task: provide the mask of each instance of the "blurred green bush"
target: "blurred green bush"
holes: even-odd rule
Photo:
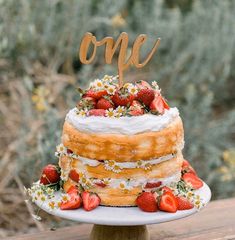
[[[155,0],[144,1],[138,0],[100,1],[94,0],[90,1],[76,0],[26,1],[0,0],[0,76],[1,101],[7,106],[8,112],[0,105],[1,116],[0,120],[2,145],[5,150],[0,152],[4,160],[6,149],[10,153],[12,161],[17,165],[16,172],[20,174],[26,184],[35,179],[41,167],[48,162],[56,162],[54,155],[55,146],[60,142],[61,131],[66,111],[74,106],[79,97],[73,87],[87,85],[89,80],[107,74],[116,75],[116,66],[105,65],[101,49],[93,65],[83,66],[78,61],[77,52],[81,38],[86,31],[94,32],[98,39],[108,35],[116,37],[123,31],[128,32],[132,43],[139,33],[146,33],[149,38],[148,44],[143,50],[142,55],[151,48],[154,41],[159,36],[162,40],[159,50],[148,66],[140,70],[132,69],[125,75],[127,80],[137,80],[141,78],[158,81],[171,106],[177,106],[180,110],[185,125],[185,158],[189,159],[195,167],[200,175],[212,187],[214,198],[228,197],[234,195],[235,171],[234,147],[235,127],[235,34],[234,22],[235,1],[229,0],[189,0],[185,1]]]

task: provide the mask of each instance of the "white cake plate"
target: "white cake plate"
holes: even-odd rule
[[[41,201],[36,201],[36,203],[40,208],[49,213],[56,216],[67,219],[75,221],[95,224],[91,234],[90,239],[95,240],[103,240],[110,239],[111,235],[113,240],[119,239],[123,240],[127,239],[131,240],[138,239],[144,240],[149,239],[149,236],[145,225],[150,224],[156,224],[175,220],[186,217],[195,213],[199,211],[195,208],[188,210],[178,211],[175,213],[169,213],[160,211],[152,213],[146,212],[141,211],[138,207],[108,207],[100,206],[93,210],[89,212],[86,211],[82,208],[74,210],[62,210],[58,209],[52,210],[48,207],[47,201],[43,203],[43,205]],[[202,188],[196,191],[196,194],[199,194],[202,200],[205,205],[209,202],[211,197],[211,193],[210,189],[206,183],[204,183]],[[59,191],[55,193],[55,200],[60,198],[61,192]],[[115,238],[116,234],[118,236]]]

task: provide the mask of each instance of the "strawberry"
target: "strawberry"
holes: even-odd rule
[[[86,211],[90,211],[94,209],[99,205],[101,201],[99,197],[96,193],[92,193],[85,191],[82,194],[83,206]]]
[[[105,116],[105,110],[103,109],[92,109],[88,111],[88,116]]]
[[[73,152],[71,149],[67,149],[67,153],[70,154],[74,153]]]
[[[192,209],[194,206],[191,202],[187,200],[187,198],[179,196],[176,196],[176,199],[178,203],[178,210],[185,210]]]
[[[190,166],[190,163],[186,160],[184,159],[182,164],[182,168],[185,168]]]
[[[154,183],[148,182],[147,182],[144,188],[156,188],[160,186],[161,186],[162,182],[160,181],[156,182],[152,182]]]
[[[114,95],[112,97],[112,101],[114,102],[115,106],[130,106],[132,103],[135,97],[134,95],[127,93],[123,93],[120,91],[116,91]]]
[[[106,110],[110,108],[113,108],[114,107],[112,102],[107,99],[103,98],[102,98],[100,99],[99,99],[97,103],[97,107],[98,109],[102,109]]]
[[[137,87],[140,89],[152,89],[151,85],[147,82],[143,80],[139,80],[141,81],[136,82]]]
[[[203,185],[203,184],[202,180],[195,175],[196,174],[190,173],[185,173],[182,177],[182,178],[184,181],[185,182],[191,184],[194,189],[198,189],[202,187]]]
[[[91,97],[97,100],[98,100],[102,97],[106,95],[107,95],[107,91],[105,90],[100,90],[96,91],[92,89],[90,89],[82,96],[85,97]]]
[[[165,100],[164,99],[160,94],[156,94],[154,99],[150,104],[150,110],[153,112],[160,112],[158,113],[163,114],[165,110],[165,109],[169,109],[169,107]]]
[[[163,193],[160,198],[159,205],[159,209],[163,211],[174,213],[176,212],[178,207],[178,203],[176,199],[176,198],[172,192],[168,191],[167,191]]]
[[[44,185],[55,183],[57,183],[60,179],[60,174],[58,170],[57,166],[50,164],[48,165],[43,168],[40,180],[40,183]]]
[[[136,99],[143,103],[144,104],[146,105],[144,106],[149,106],[152,101],[153,101],[155,97],[154,90],[150,89],[141,89],[137,94],[137,95]]]
[[[69,196],[69,200],[66,201],[61,203],[60,208],[62,210],[69,210],[76,209],[80,207],[82,203],[82,199],[79,193],[78,194],[78,190],[75,186],[71,186],[68,191],[67,193]]]
[[[101,182],[95,182],[95,186],[96,185],[100,187],[103,188],[107,186],[104,182],[100,181]]]
[[[137,197],[136,202],[137,206],[143,211],[148,212],[156,212],[158,209],[157,203],[155,198],[153,194],[154,193],[148,192],[144,192],[142,193]]]
[[[135,100],[134,100],[131,105],[130,108],[129,114],[133,116],[137,116],[142,115],[144,114],[144,110],[143,107],[139,101]]]
[[[193,168],[189,163],[187,160],[183,160],[182,167],[182,174],[189,173],[191,173],[197,176],[197,174],[195,170]]]
[[[82,109],[86,108],[88,109],[92,109],[96,108],[96,99],[92,97],[86,96],[82,98],[81,98],[79,102],[77,103],[77,107],[78,109]]]
[[[78,182],[79,182],[79,175],[75,169],[72,169],[69,174],[69,176],[73,181]]]

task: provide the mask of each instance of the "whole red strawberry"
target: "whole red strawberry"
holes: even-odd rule
[[[149,106],[152,101],[154,100],[155,96],[154,90],[150,89],[141,89],[137,94],[137,95],[136,99],[145,104],[145,106]]]
[[[99,197],[96,193],[92,193],[85,191],[82,194],[83,206],[86,211],[90,211],[94,209],[98,206],[99,206],[99,205],[101,201]]]
[[[187,199],[187,198],[179,196],[176,196],[176,199],[178,203],[178,210],[186,210],[191,209],[195,206],[188,200]]]
[[[132,103],[135,97],[134,95],[127,93],[123,93],[120,91],[116,91],[114,95],[112,96],[112,100],[116,107],[117,106],[130,106]]]
[[[157,202],[153,194],[154,193],[148,192],[144,192],[142,193],[137,197],[136,202],[137,206],[142,210],[146,212],[156,212],[158,209]]]
[[[45,166],[42,171],[42,173],[40,179],[40,183],[44,185],[55,183],[59,182],[60,178],[60,174],[57,166],[50,164],[46,166]]]
[[[137,116],[142,115],[144,114],[144,110],[143,107],[139,101],[135,100],[134,100],[131,105],[130,108],[129,114],[133,116]]]
[[[112,102],[109,100],[104,98],[100,98],[102,99],[99,99],[97,103],[97,107],[98,109],[102,109],[107,110],[107,109],[112,108],[114,107]]]
[[[92,109],[88,111],[88,116],[105,116],[105,110],[103,109]]]

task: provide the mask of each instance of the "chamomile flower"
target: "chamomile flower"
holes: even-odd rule
[[[134,95],[138,93],[138,89],[137,86],[133,85],[134,84],[129,84],[128,88],[127,89],[130,94]]]
[[[158,85],[156,81],[154,81],[153,80],[152,85],[154,88],[156,90],[160,92],[161,90]]]
[[[66,181],[68,179],[69,171],[64,171],[66,170],[61,169],[61,176],[60,174],[61,180]]]
[[[67,194],[62,194],[61,197],[61,202],[66,202],[70,200],[70,196]]]
[[[152,169],[152,165],[150,163],[146,163],[144,166],[144,170],[147,170],[145,171],[150,170]]]
[[[98,90],[104,88],[104,85],[102,80],[98,79],[96,79],[93,83],[93,87]]]
[[[56,206],[56,203],[54,201],[50,201],[48,204],[48,205],[50,209],[50,210],[54,210]]]
[[[40,196],[40,201],[45,202],[47,198],[45,194],[44,194]]]
[[[114,95],[116,90],[116,86],[112,85],[107,85],[107,89],[106,87],[108,94],[113,95]]]
[[[111,160],[108,161],[107,159],[105,162],[104,160],[104,168],[107,170],[111,170],[112,171],[115,165],[115,161]]]
[[[122,116],[126,113],[127,109],[123,106],[118,106],[115,110],[117,114],[117,115]]]
[[[127,184],[129,183],[125,181],[121,181],[119,184],[119,188],[125,192],[123,193],[126,193],[132,189],[132,187]]]
[[[82,117],[86,117],[88,110],[87,108],[83,109],[82,109],[77,112],[77,115]]]
[[[105,75],[103,78],[103,81],[106,82],[112,82],[114,77],[109,75]]]
[[[66,152],[66,148],[62,143],[60,144],[56,147],[57,152],[61,154],[65,154]]]
[[[139,159],[136,163],[136,167],[138,168],[142,168],[144,165],[144,161],[140,160]]]
[[[109,108],[109,109],[105,111],[105,116],[108,117],[113,118],[111,117],[116,117],[116,112],[113,108]]]

